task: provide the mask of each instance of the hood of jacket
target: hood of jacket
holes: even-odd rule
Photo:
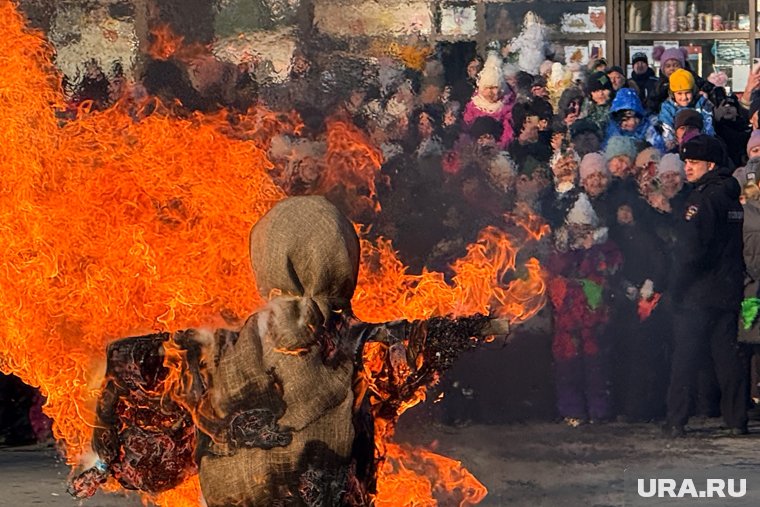
[[[635,114],[641,118],[645,117],[646,115],[645,111],[638,95],[635,91],[629,88],[621,88],[616,94],[611,104],[610,113],[613,114],[620,111],[628,110],[632,110]]]
[[[581,105],[585,98],[585,95],[582,90],[576,87],[571,87],[563,91],[558,102],[558,109],[561,115],[565,117],[569,104],[575,100],[579,101]]]

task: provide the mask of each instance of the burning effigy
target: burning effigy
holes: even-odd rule
[[[208,506],[282,504],[317,506],[369,505],[376,494],[376,467],[384,458],[384,451],[375,447],[375,418],[394,424],[401,406],[414,400],[416,392],[453,361],[460,352],[477,345],[485,336],[508,333],[508,321],[479,316],[368,324],[357,319],[350,308],[359,268],[359,241],[350,221],[323,197],[290,197],[275,205],[251,230],[251,256],[257,287],[268,304],[251,316],[239,331],[182,330],[171,336],[161,335],[122,340],[109,345],[109,378],[100,399],[93,445],[99,456],[98,465],[73,480],[72,494],[82,497],[94,493],[94,484],[103,483],[109,472],[125,487],[155,493],[176,486],[198,467],[201,489]],[[364,376],[365,344],[382,343],[381,368],[373,377]],[[170,360],[168,369],[159,364],[161,356]],[[196,425],[195,447],[190,431]],[[386,386],[378,386],[380,376],[386,380]],[[173,400],[161,401],[168,392]]]
[[[208,403],[215,354],[242,341],[252,314],[257,322],[267,311],[246,259],[249,229],[287,195],[270,178],[269,143],[276,133],[293,128],[292,117],[259,108],[243,113],[232,127],[226,115],[214,113],[177,116],[157,101],[143,109],[121,103],[93,113],[85,105],[62,121],[60,111],[65,109],[60,77],[52,67],[51,49],[40,33],[29,30],[11,2],[0,6],[0,41],[5,69],[0,73],[2,156],[1,238],[5,247],[0,258],[3,291],[0,295],[0,369],[38,387],[47,400],[44,411],[53,419],[53,433],[69,464],[78,469],[71,488],[83,496],[99,487],[136,489],[155,505],[197,506],[201,489],[196,460],[225,459],[232,448],[255,454],[285,448],[297,441],[298,424],[284,420],[287,409],[278,405],[277,381],[269,386],[270,412]],[[435,498],[452,498],[461,505],[478,503],[486,489],[455,460],[390,442],[397,416],[424,399],[426,389],[462,349],[479,344],[487,330],[485,314],[519,324],[544,305],[544,277],[535,258],[518,267],[517,253],[524,238],[540,233],[542,227],[526,219],[515,224],[522,237],[487,227],[454,265],[450,282],[438,272],[408,273],[388,240],[369,241],[360,233],[356,285],[348,312],[330,324],[347,335],[338,345],[358,344],[355,332],[367,339],[358,358],[324,340],[310,352],[343,366],[342,394],[331,396],[325,412],[341,407],[346,434],[334,468],[356,485],[357,498],[373,497],[375,505],[396,505],[410,495],[422,504],[435,505]],[[329,133],[327,157],[342,175],[351,168],[350,153],[363,153],[369,164],[377,163],[374,149],[357,149],[365,140],[336,123]],[[289,474],[288,492],[306,497],[323,481],[305,468]],[[270,354],[285,362],[305,360],[287,346]],[[372,419],[372,433],[356,431],[356,413]],[[311,319],[325,313],[309,304],[303,311]],[[362,434],[362,454],[352,450]],[[318,389],[309,385],[307,403]]]

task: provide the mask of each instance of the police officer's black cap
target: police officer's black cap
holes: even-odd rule
[[[683,160],[692,160],[713,162],[719,165],[723,163],[724,157],[723,148],[720,142],[712,136],[701,134],[691,139],[682,145],[680,149],[680,158]]]

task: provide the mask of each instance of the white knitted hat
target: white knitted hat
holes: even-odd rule
[[[599,219],[593,208],[589,199],[585,193],[580,193],[573,206],[566,218],[566,223],[574,225],[585,225],[593,227],[597,227],[599,224]]]
[[[503,89],[505,84],[502,66],[502,60],[496,52],[490,52],[484,64],[483,68],[478,75],[478,88],[482,89],[495,86]]]

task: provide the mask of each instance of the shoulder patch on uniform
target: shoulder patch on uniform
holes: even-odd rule
[[[692,218],[698,214],[699,208],[697,205],[690,205],[687,209],[685,213],[684,217],[687,221],[692,219]]]
[[[744,214],[743,210],[729,210],[728,213],[728,221],[731,222],[739,222],[743,221],[744,215]]]

